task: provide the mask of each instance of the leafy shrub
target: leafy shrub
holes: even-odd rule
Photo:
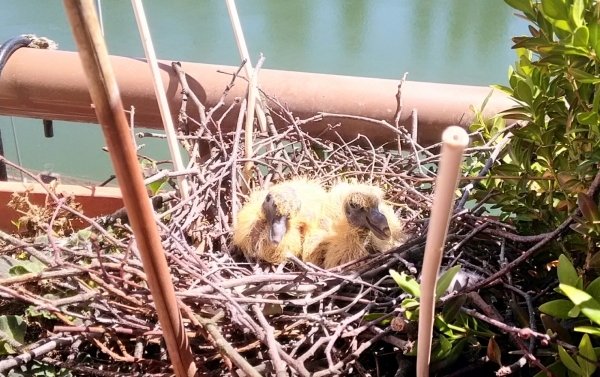
[[[513,38],[519,60],[509,70],[509,87],[497,85],[495,87],[509,94],[516,102],[515,107],[500,114],[503,119],[520,120],[520,125],[510,130],[513,138],[506,146],[497,165],[492,168],[488,180],[482,182],[474,197],[481,198],[490,190],[495,189],[500,193],[489,201],[502,211],[503,219],[512,218],[522,232],[536,234],[553,230],[568,217],[570,211],[576,207],[578,193],[587,191],[597,173],[600,160],[598,109],[600,105],[600,95],[596,95],[600,81],[597,49],[600,49],[600,8],[585,0],[545,0],[540,3],[533,3],[529,0],[505,0],[508,4],[521,11],[530,23],[529,28],[531,35]],[[485,122],[480,117],[471,129],[480,129],[486,143],[506,126],[499,117]],[[505,133],[494,141],[497,146],[507,137]]]
[[[508,71],[509,86],[494,85],[516,100],[514,107],[489,120],[483,120],[479,111],[471,129],[480,131],[483,138],[478,145],[495,146],[500,151],[497,161],[473,193],[473,198],[482,199],[492,190],[496,193],[488,202],[501,212],[501,218],[512,222],[523,235],[543,233],[553,231],[572,216],[575,221],[571,228],[575,231],[564,234],[560,242],[550,243],[533,257],[529,266],[536,266],[540,277],[548,271],[547,265],[559,258],[557,272],[560,285],[555,290],[556,298],[541,305],[542,321],[547,332],[571,344],[578,344],[578,356],[560,346],[552,345],[556,353],[556,361],[547,367],[557,375],[588,376],[595,372],[598,350],[593,348],[594,337],[600,335],[600,280],[595,269],[600,267],[600,253],[596,252],[600,238],[600,212],[596,200],[586,194],[598,172],[600,160],[600,3],[589,0],[504,0],[511,6],[521,12],[518,16],[529,22],[529,35],[512,38],[519,59]],[[566,322],[575,320],[585,324],[577,327],[571,335],[563,326]],[[582,216],[573,216],[575,208],[580,208]],[[482,170],[483,160],[476,165]]]

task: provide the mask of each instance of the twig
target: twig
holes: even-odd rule
[[[398,90],[396,95],[397,103],[397,108],[396,113],[394,118],[394,122],[395,128],[399,130],[399,123],[401,116],[403,107],[402,98],[402,86],[406,79],[408,72],[405,72],[398,86]],[[397,137],[397,142],[398,154],[402,156],[402,151],[401,138],[399,134]]]
[[[13,358],[0,361],[0,373],[18,366],[22,365],[65,345],[71,344],[80,338],[80,336],[72,336],[70,337],[63,337],[50,339],[44,344],[34,349],[31,349]]]

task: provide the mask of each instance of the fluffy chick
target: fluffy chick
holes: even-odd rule
[[[260,190],[252,193],[249,200],[238,214],[236,227],[233,234],[233,244],[240,248],[246,255],[257,257],[271,263],[280,263],[284,261],[287,251],[298,257],[303,257],[304,244],[309,233],[309,239],[316,239],[321,234],[318,229],[324,226],[320,220],[321,208],[327,197],[327,192],[316,182],[302,177],[276,184],[267,190]]]
[[[355,184],[340,182],[330,189],[324,212],[325,217],[330,220],[330,231],[322,237],[314,249],[310,251],[311,259],[325,268],[331,268],[365,256],[371,251],[381,252],[399,243],[401,238],[402,227],[391,207],[383,202],[383,192],[380,188],[365,184]]]

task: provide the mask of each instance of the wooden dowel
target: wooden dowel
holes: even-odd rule
[[[460,175],[460,166],[463,157],[463,153],[469,142],[468,134],[463,128],[456,126],[450,126],[442,133],[442,142],[441,155],[427,237],[421,279],[421,290],[418,331],[417,370],[417,377],[428,377],[435,306],[435,292],[438,272],[442,261],[443,249],[448,230],[453,204],[456,198],[455,191],[458,185],[458,179]]]
[[[64,5],[86,77],[92,101],[108,147],[111,160],[116,174],[141,258],[161,326],[164,334],[168,352],[175,372],[177,376],[196,376],[196,369],[175,296],[174,289],[147,192],[139,166],[136,153],[118,88],[110,62],[104,39],[101,33],[93,0],[63,0]]]
[[[181,171],[185,169],[182,159],[172,118],[160,73],[147,21],[141,0],[132,0],[132,4],[136,18],[142,42],[147,60],[152,76],[155,93],[157,98],[162,120],[166,135],[169,148],[175,171]],[[185,176],[178,176],[177,179],[180,191],[180,195],[182,199],[186,199],[189,194],[189,186]]]

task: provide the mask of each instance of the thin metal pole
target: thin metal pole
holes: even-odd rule
[[[63,0],[64,5],[86,77],[89,90],[99,122],[102,128],[116,176],[119,182],[124,202],[133,231],[166,343],[175,374],[179,377],[191,377],[196,375],[197,368],[194,363],[189,343],[178,307],[174,289],[153,212],[138,164],[136,153],[115,77],[110,62],[104,39],[101,34],[93,0]]]
[[[95,3],[97,11],[100,27],[102,35],[104,36],[103,18],[101,4],[101,0],[95,0]]]
[[[6,163],[2,162],[0,162],[0,181],[8,181],[8,177]],[[1,132],[1,128],[0,131],[0,156],[4,156],[4,151],[2,137]]]
[[[23,165],[18,141],[16,129],[14,123],[14,119],[11,115],[10,119],[12,128],[15,147],[17,155],[17,159],[18,165],[22,167]],[[19,171],[21,178],[21,182],[26,182],[26,178],[24,176],[23,172],[19,170]]]

